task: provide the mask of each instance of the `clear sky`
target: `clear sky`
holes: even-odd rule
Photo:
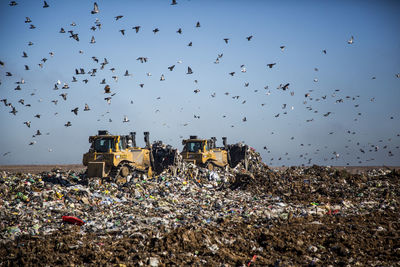
[[[105,129],[115,134],[126,134],[136,130],[138,144],[143,146],[143,131],[150,131],[151,141],[160,140],[181,149],[181,140],[193,134],[204,138],[217,137],[217,144],[222,145],[221,136],[227,136],[230,143],[243,141],[258,150],[266,163],[274,166],[307,164],[340,165],[400,165],[400,78],[395,76],[400,74],[400,1],[197,1],[177,0],[177,5],[171,5],[171,1],[97,1],[99,13],[91,14],[95,1],[61,0],[48,0],[49,8],[43,8],[43,1],[17,0],[15,6],[4,0],[0,2],[0,28],[1,40],[0,59],[4,64],[0,69],[0,99],[7,99],[6,104],[0,101],[0,164],[54,164],[81,163],[82,155],[89,149],[88,136],[96,134],[98,129]],[[85,69],[85,74],[75,75],[75,69]],[[110,85],[111,93],[105,95],[105,85]],[[78,34],[79,41],[75,40],[68,31]],[[148,62],[140,63],[139,57],[146,57]],[[101,69],[105,57],[109,63]],[[79,107],[77,115],[70,111]],[[94,76],[87,73],[96,68]],[[107,104],[106,97],[111,97],[111,103]],[[85,103],[91,108],[84,112]],[[9,112],[15,107],[16,116]],[[134,26],[141,26],[137,34]],[[189,66],[194,74],[187,74]],[[124,76],[126,69],[132,76]],[[62,89],[65,82],[70,89]],[[68,94],[65,101],[60,94]],[[53,89],[59,80],[58,90]],[[130,122],[123,122],[125,115]],[[96,43],[90,43],[93,35]],[[174,65],[173,72],[167,68]],[[26,23],[26,16],[32,21]],[[36,135],[38,129],[43,135]],[[69,121],[71,126],[63,126]],[[23,122],[30,122],[30,127]]]

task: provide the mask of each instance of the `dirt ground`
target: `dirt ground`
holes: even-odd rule
[[[240,266],[247,265],[253,259],[251,266],[361,266],[398,266],[400,257],[400,234],[399,210],[358,216],[345,217],[332,215],[321,218],[314,217],[294,219],[289,221],[263,222],[251,222],[244,224],[238,224],[223,220],[218,228],[209,227],[199,229],[189,225],[164,235],[162,229],[158,233],[144,232],[137,236],[127,237],[116,235],[93,236],[79,234],[79,229],[69,229],[48,237],[26,237],[0,248],[0,255],[5,266],[38,265],[93,265],[124,264],[133,266],[150,264],[151,258],[156,258],[160,265],[189,266],[223,266]],[[211,245],[207,246],[204,240],[208,240]]]
[[[38,266],[73,265],[150,266],[339,266],[400,266],[400,171],[393,170],[384,174],[380,172],[366,175],[351,174],[343,170],[332,171],[323,167],[314,166],[307,169],[288,168],[280,171],[238,175],[235,181],[220,189],[232,192],[251,192],[255,199],[270,196],[280,196],[280,201],[294,205],[309,205],[310,198],[320,203],[329,203],[333,205],[347,205],[349,209],[337,210],[330,209],[322,214],[289,214],[285,217],[271,218],[262,215],[255,217],[234,217],[227,216],[218,220],[216,224],[201,224],[191,221],[171,231],[166,231],[162,225],[156,230],[144,229],[140,232],[128,235],[117,233],[94,234],[80,231],[79,226],[69,225],[60,228],[57,233],[50,235],[23,235],[14,240],[0,242],[0,261],[2,266],[13,266],[30,265]],[[18,166],[13,170],[17,172],[32,172],[52,169],[56,166]],[[62,167],[81,169],[79,165]],[[352,169],[358,173],[361,169]]]

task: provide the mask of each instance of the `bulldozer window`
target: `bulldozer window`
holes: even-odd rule
[[[193,152],[195,153],[199,151],[200,150],[202,150],[202,143],[200,142],[190,142],[186,144],[186,148],[188,152]]]
[[[120,151],[124,150],[125,148],[125,147],[122,140],[120,140],[119,144],[118,142],[118,147]]]
[[[115,150],[114,149],[114,140],[109,138],[105,139],[98,139],[94,141],[94,150],[97,152],[102,152],[104,153],[109,151],[109,149]]]

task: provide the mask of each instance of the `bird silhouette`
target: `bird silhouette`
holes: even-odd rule
[[[60,96],[64,99],[62,100],[67,100],[67,93],[63,93],[58,96]]]
[[[141,27],[142,26],[136,26],[134,27],[131,28],[136,30],[134,31],[137,33],[138,33]]]
[[[346,42],[349,44],[353,44],[354,42],[354,38],[352,35],[351,38]]]
[[[99,11],[98,6],[96,2],[94,2],[94,7],[92,11],[91,10],[91,14],[95,14],[99,13]]]
[[[135,60],[139,60],[141,63],[144,63],[148,61],[148,58],[146,57],[139,57]]]

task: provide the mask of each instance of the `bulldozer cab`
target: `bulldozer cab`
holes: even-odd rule
[[[184,144],[183,152],[199,153],[204,152],[209,150],[206,140],[187,140]]]
[[[121,145],[122,146],[121,142],[118,142],[117,138],[113,136],[109,136],[111,137],[103,137],[93,138],[90,141],[92,145],[92,149],[94,152],[101,153],[109,153],[121,150],[122,149]]]

